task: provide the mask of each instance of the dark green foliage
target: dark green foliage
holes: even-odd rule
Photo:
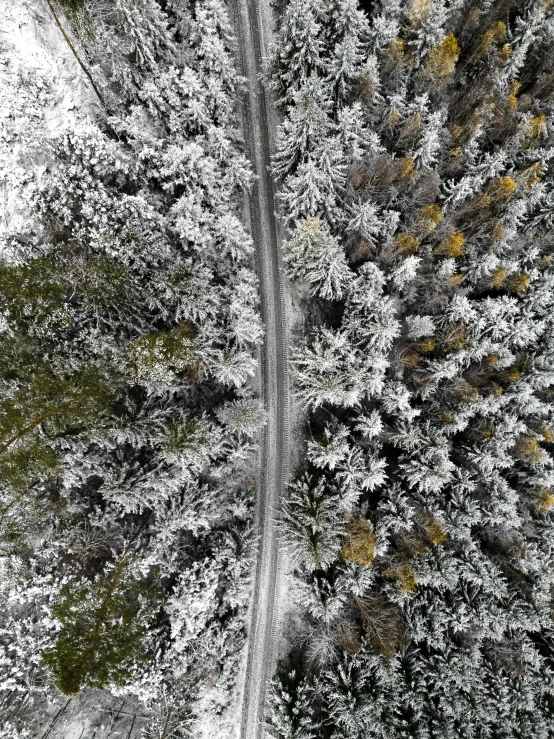
[[[132,342],[130,346],[127,370],[131,381],[139,383],[157,381],[162,383],[174,373],[181,373],[192,367],[195,357],[195,345],[192,335],[191,327],[182,323],[174,329],[147,334]]]
[[[42,480],[56,474],[57,465],[56,440],[63,436],[79,434],[105,423],[121,391],[123,375],[111,361],[99,361],[94,357],[78,356],[70,342],[60,341],[63,337],[69,337],[74,329],[69,300],[69,281],[61,268],[54,265],[51,259],[40,257],[20,266],[13,267],[3,266],[0,270],[0,304],[8,330],[4,335],[0,348],[0,386],[5,390],[0,403],[0,475],[5,508],[12,508],[16,501],[24,506],[25,493]]]
[[[140,579],[132,571],[132,555],[126,553],[113,568],[107,568],[92,584],[82,585],[75,583],[67,584],[62,587],[59,598],[52,612],[62,625],[55,645],[43,651],[42,656],[45,664],[51,672],[56,687],[63,695],[75,695],[84,687],[103,689],[111,685],[124,685],[131,675],[136,663],[147,659],[143,645],[143,641],[153,617],[161,592],[150,581]]]
[[[33,327],[41,326],[58,311],[62,309],[69,285],[63,270],[53,265],[52,260],[47,257],[40,257],[29,261],[23,265],[14,267],[5,265],[0,267],[0,306],[7,314],[8,319],[22,330],[28,330]]]
[[[66,11],[76,11],[81,9],[84,4],[84,0],[57,0],[60,6]]]

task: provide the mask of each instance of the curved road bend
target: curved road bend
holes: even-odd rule
[[[279,564],[278,560],[277,519],[280,497],[288,467],[288,389],[287,328],[281,254],[275,218],[273,183],[269,171],[271,148],[268,111],[269,97],[260,79],[263,57],[266,52],[263,17],[270,17],[269,0],[230,0],[238,46],[238,63],[247,82],[241,105],[246,146],[257,178],[250,197],[250,226],[256,249],[261,298],[261,310],[266,332],[262,355],[262,391],[268,419],[261,441],[261,464],[256,507],[255,526],[259,542],[249,630],[247,668],[245,679],[241,732],[241,739],[261,739],[264,735],[263,723],[266,688],[274,668],[277,630],[276,603]]]

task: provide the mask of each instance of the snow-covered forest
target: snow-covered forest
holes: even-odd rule
[[[0,160],[4,207],[1,234],[0,293],[0,735],[6,739],[37,739],[57,722],[58,737],[123,736],[143,737],[229,736],[227,713],[233,708],[244,638],[252,554],[252,517],[259,431],[265,419],[258,397],[257,352],[262,336],[252,242],[242,222],[243,197],[252,179],[235,118],[238,79],[227,7],[219,0],[158,3],[154,0],[61,0],[50,3],[3,3],[1,8],[0,67],[1,110]],[[31,69],[26,63],[32,50],[20,30],[31,26],[58,39],[54,52],[75,64],[70,41],[82,64],[74,90],[52,77],[45,61]]]
[[[554,727],[554,4],[547,0],[0,0],[0,739],[262,739],[266,731],[276,739],[553,739]],[[295,412],[290,434],[288,352]]]
[[[455,739],[546,739],[554,735],[554,523],[550,511],[554,502],[554,267],[554,9],[549,0],[382,0],[359,7],[355,0],[292,0],[284,7],[266,73],[282,114],[273,169],[289,231],[284,256],[298,308],[306,318],[293,355],[295,394],[303,409],[303,459],[283,501],[282,535],[295,566],[296,637],[274,680],[269,728],[277,739]]]

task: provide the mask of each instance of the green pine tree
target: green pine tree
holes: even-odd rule
[[[160,592],[147,580],[143,580],[132,571],[133,558],[128,550],[115,565],[101,574],[94,582],[85,584],[69,583],[63,586],[53,612],[54,617],[62,624],[55,645],[44,650],[41,657],[51,672],[54,683],[63,695],[77,695],[83,687],[102,689],[110,685],[123,685],[131,676],[136,664],[147,660],[143,642],[154,613]]]

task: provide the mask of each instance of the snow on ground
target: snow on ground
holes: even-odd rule
[[[0,237],[7,232],[24,231],[29,227],[28,217],[35,187],[48,163],[47,141],[68,129],[75,128],[93,113],[94,100],[87,80],[49,12],[44,0],[0,0]]]

